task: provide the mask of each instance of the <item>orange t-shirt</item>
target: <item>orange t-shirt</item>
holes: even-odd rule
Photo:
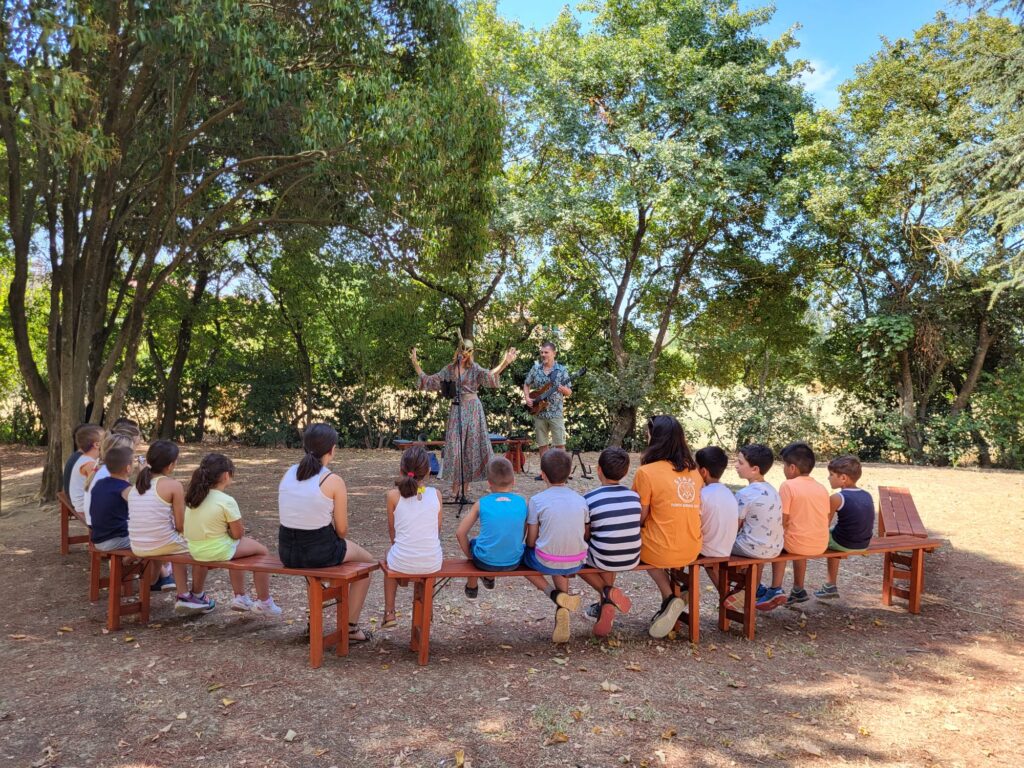
[[[779,489],[782,506],[785,550],[790,553],[809,556],[822,554],[827,549],[829,538],[829,492],[824,486],[809,476],[803,475],[783,482]]]
[[[700,492],[704,484],[697,470],[676,471],[670,461],[663,460],[640,466],[635,475],[633,489],[639,494],[642,505],[651,508],[641,530],[641,560],[645,563],[666,568],[680,567],[690,564],[699,555],[702,545],[700,518]]]

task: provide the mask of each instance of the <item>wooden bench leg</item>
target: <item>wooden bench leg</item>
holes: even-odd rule
[[[158,568],[157,561],[149,560],[145,560],[139,578],[140,582],[139,586],[140,592],[139,598],[140,608],[140,621],[145,624],[149,624],[151,599],[151,591],[150,587],[155,579]]]
[[[420,622],[418,656],[418,665],[423,666],[427,665],[429,658],[429,650],[430,630],[432,618],[432,603],[435,578],[428,578],[423,581],[422,603],[420,617]]]
[[[336,645],[336,655],[340,657],[349,655],[349,634],[348,630],[350,581],[344,580],[338,585],[336,603],[336,624],[338,631],[338,641]]]
[[[720,631],[727,632],[729,628],[730,622],[725,601],[729,595],[732,581],[732,571],[727,564],[721,565],[715,565],[713,567],[718,588],[718,601],[719,605],[718,618],[718,626]]]
[[[61,545],[61,555],[69,555],[69,514],[62,503],[60,507]]]
[[[743,623],[744,633],[748,640],[753,640],[755,635],[756,617],[756,590],[760,580],[760,565],[751,565],[746,569],[744,588],[744,619]]]
[[[924,574],[924,550],[920,549],[916,549],[912,552],[909,595],[909,611],[913,614],[919,614],[921,609],[921,600],[923,588]]]
[[[686,574],[688,589],[688,611],[689,641],[694,644],[699,643],[699,613],[700,591],[700,580],[699,578],[701,567],[692,563],[686,570]]]
[[[107,629],[113,631],[120,629],[121,609],[120,605],[123,575],[123,563],[120,556],[109,556],[109,573],[110,585],[108,589],[108,606]]]
[[[317,669],[322,665],[324,640],[323,631],[323,587],[318,578],[307,578],[307,588],[309,612],[309,624],[310,648],[309,655],[311,668]]]
[[[884,554],[883,567],[882,602],[887,606],[892,606],[892,593],[893,579],[892,577],[893,565],[891,553],[887,552]]]
[[[98,602],[101,586],[101,579],[102,557],[100,551],[92,549],[90,554],[89,600],[93,603]]]

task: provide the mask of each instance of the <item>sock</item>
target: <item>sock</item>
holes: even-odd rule
[[[188,592],[184,592],[186,593],[177,593],[177,599],[181,600],[185,600],[189,597],[190,593]]]
[[[560,591],[552,587],[545,587],[545,593],[552,601],[557,603],[556,598]]]

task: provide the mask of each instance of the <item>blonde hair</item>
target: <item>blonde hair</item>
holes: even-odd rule
[[[86,481],[85,486],[85,490],[89,489],[97,471],[105,462],[105,456],[111,450],[117,448],[126,448],[130,451],[134,450],[135,443],[137,438],[128,434],[111,432],[105,435],[101,443],[99,460],[94,464],[93,469]]]

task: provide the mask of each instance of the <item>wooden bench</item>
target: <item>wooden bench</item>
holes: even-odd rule
[[[380,564],[386,578],[393,578],[413,585],[413,609],[410,644],[410,650],[418,654],[418,663],[425,666],[429,660],[429,644],[434,592],[438,581],[452,578],[522,577],[538,573],[531,569],[524,568],[508,571],[483,571],[476,568],[469,559],[444,559],[441,569],[431,574],[405,574],[389,570],[384,560]],[[677,596],[686,598],[687,605],[676,626],[677,631],[686,626],[689,642],[696,643],[699,639],[699,576],[701,567],[705,565],[714,568],[727,562],[727,558],[702,558],[691,565],[670,571]],[[641,563],[633,571],[648,571],[657,567]],[[597,568],[587,567],[572,575],[600,572]]]
[[[59,509],[61,532],[61,555],[69,555],[70,545],[83,543],[87,544],[90,540],[89,529],[84,515],[75,510],[68,496],[63,490],[57,493],[59,504]],[[73,520],[86,527],[86,533],[79,535],[70,535],[70,524]]]
[[[324,648],[335,644],[337,656],[347,656],[349,649],[348,627],[349,593],[352,582],[367,578],[379,567],[377,563],[348,562],[328,568],[300,569],[285,567],[277,557],[272,555],[258,555],[221,562],[197,562],[187,555],[169,555],[154,559],[140,559],[129,550],[103,552],[93,549],[98,567],[91,573],[90,600],[95,602],[103,585],[99,575],[99,560],[110,560],[108,584],[121,586],[108,591],[107,628],[112,631],[120,629],[121,619],[138,613],[141,622],[148,622],[150,610],[150,585],[153,580],[156,561],[166,561],[211,569],[241,570],[306,577],[310,628],[310,666],[317,669],[322,665]],[[335,603],[336,624],[334,632],[324,633],[324,604],[333,599]],[[131,595],[135,580],[139,580],[137,596]]]
[[[841,552],[829,550],[821,555],[809,557],[784,553],[775,558],[762,560],[745,558],[732,558],[723,568],[724,579],[720,582],[719,627],[722,631],[728,631],[731,620],[740,623],[744,634],[750,640],[754,639],[756,619],[756,590],[760,580],[760,570],[768,563],[884,554],[888,564],[889,557],[898,552],[908,552],[910,567],[906,577],[910,583],[907,590],[893,586],[887,564],[883,575],[882,602],[890,606],[894,595],[907,599],[909,613],[919,614],[924,583],[924,554],[941,546],[942,541],[914,536],[874,537],[865,552]],[[727,608],[726,599],[741,591],[744,593],[743,612]]]
[[[879,486],[878,535],[882,537],[906,536],[922,538],[929,537],[908,489],[903,487],[889,486]],[[910,600],[911,591],[895,584],[899,582],[912,580],[915,568],[912,552],[906,551],[885,552],[883,567],[883,592],[890,597],[886,604],[890,604],[893,595]],[[923,589],[923,571],[920,575]]]

